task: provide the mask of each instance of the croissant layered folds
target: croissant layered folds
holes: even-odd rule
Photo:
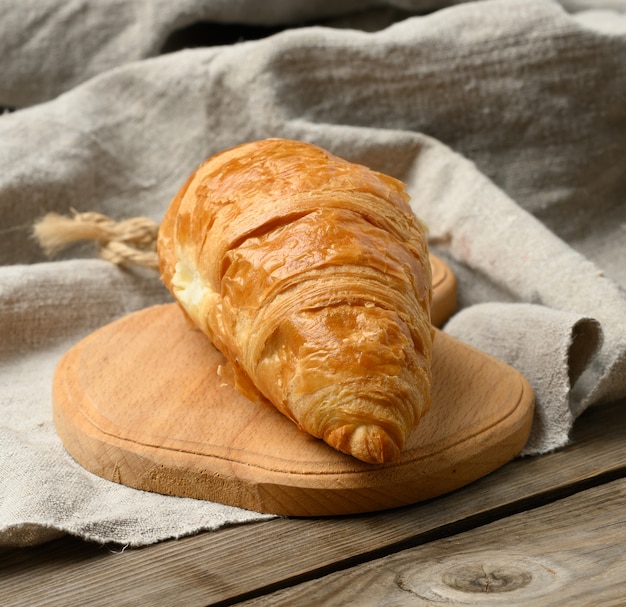
[[[267,400],[306,432],[365,462],[379,463],[397,460],[409,434],[430,406],[432,331],[430,322],[431,278],[424,228],[411,212],[402,182],[341,159],[316,146],[291,140],[270,139],[244,144],[211,157],[194,172],[172,202],[161,225],[158,246],[162,278],[190,320],[202,330],[229,361],[235,387],[252,400]]]

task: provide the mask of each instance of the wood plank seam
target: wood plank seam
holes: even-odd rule
[[[621,466],[606,472],[555,490],[548,490],[462,519],[425,532],[399,542],[389,544],[382,548],[362,553],[357,556],[338,561],[331,565],[308,571],[306,574],[296,575],[285,579],[230,598],[226,600],[208,603],[205,607],[230,607],[244,601],[263,597],[277,591],[296,586],[302,583],[321,578],[329,574],[338,572],[438,540],[445,539],[520,513],[534,510],[585,491],[611,482],[626,477],[626,466]]]

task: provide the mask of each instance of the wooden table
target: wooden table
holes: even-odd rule
[[[577,422],[571,445],[551,455],[516,460],[462,490],[424,504],[373,514],[325,519],[278,519],[247,525],[234,526],[140,549],[98,546],[67,537],[33,548],[0,552],[0,604],[5,607],[141,606],[276,605],[465,605],[618,606],[626,605],[626,402],[591,409]]]

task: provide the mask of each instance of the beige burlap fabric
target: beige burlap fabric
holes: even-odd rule
[[[45,212],[95,211],[119,219],[144,215],[158,222],[174,193],[194,167],[209,154],[247,140],[275,136],[308,140],[407,181],[415,211],[428,223],[432,247],[452,264],[460,280],[460,308],[445,330],[515,365],[528,376],[537,394],[538,415],[526,453],[538,454],[564,445],[578,416],[588,406],[624,399],[626,392],[626,5],[619,1],[492,0],[463,2],[397,0],[377,9],[357,0],[274,2],[190,0],[176,3],[133,0],[82,3],[80,12],[57,0],[1,2],[0,47],[3,58],[0,104],[17,109],[0,117],[0,544],[33,544],[67,532],[93,541],[140,545],[229,524],[263,519],[262,515],[206,502],[143,493],[99,479],[83,470],[66,454],[53,428],[50,404],[51,377],[59,357],[80,338],[113,319],[169,298],[153,270],[125,269],[95,258],[90,246],[75,247],[53,261],[47,260],[31,236],[32,223]],[[191,40],[197,48],[182,49]]]

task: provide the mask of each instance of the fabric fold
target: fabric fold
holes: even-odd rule
[[[302,139],[406,181],[414,210],[428,225],[431,248],[451,265],[459,280],[459,310],[446,327],[448,332],[510,363],[529,377],[538,398],[537,419],[525,454],[539,454],[567,444],[571,427],[587,407],[626,398],[626,172],[626,7],[621,0],[478,0],[471,2],[436,0],[391,0],[383,5],[399,13],[379,15],[380,3],[343,0],[336,2],[232,2],[118,2],[104,9],[94,0],[80,4],[30,0],[5,7],[0,33],[4,62],[0,104],[24,108],[0,115],[0,437],[0,544],[32,544],[68,532],[92,541],[139,545],[244,521],[263,520],[265,516],[204,502],[141,493],[94,477],[72,462],[55,434],[50,411],[50,388],[55,365],[69,347],[102,325],[138,309],[169,299],[155,271],[119,268],[96,259],[90,245],[72,247],[54,262],[47,261],[32,237],[32,224],[45,213],[99,212],[118,220],[145,215],[158,223],[175,192],[205,157],[241,142],[275,136]],[[201,21],[277,26],[266,37],[160,54],[171,35]],[[367,11],[372,31],[356,28]]]
[[[523,454],[532,455],[548,452],[561,447],[568,443],[570,432],[578,413],[570,401],[570,392],[583,370],[588,368],[602,341],[601,325],[593,319],[567,312],[559,311],[535,304],[495,303],[483,303],[466,308],[453,317],[445,327],[445,331],[457,338],[515,367],[529,380],[535,392],[536,406],[532,432]]]

